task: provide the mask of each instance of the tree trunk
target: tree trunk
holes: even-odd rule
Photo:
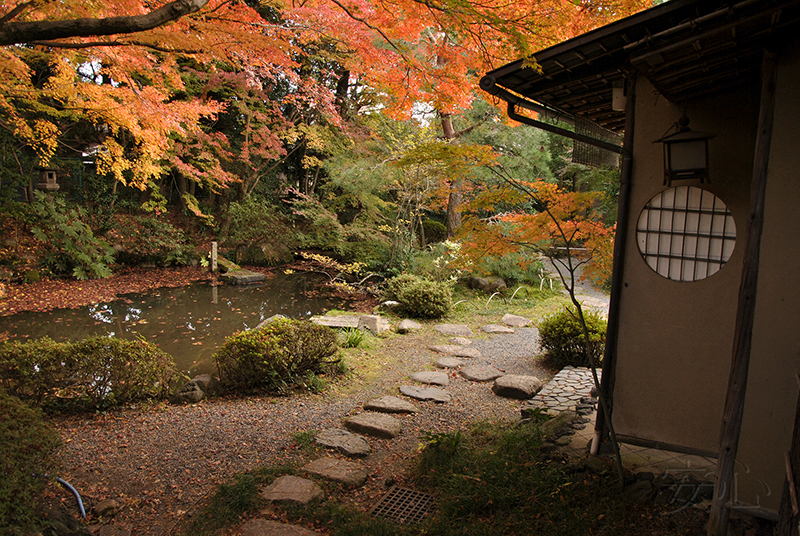
[[[462,221],[460,209],[462,201],[463,178],[459,176],[450,182],[450,188],[448,200],[446,220],[448,237],[452,238],[461,226]],[[451,114],[441,114],[441,123],[443,132],[443,136],[447,141],[456,139],[456,134],[452,122],[452,118]]]

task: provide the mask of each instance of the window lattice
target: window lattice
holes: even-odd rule
[[[658,194],[649,201],[640,215],[637,226],[637,238],[640,251],[647,264],[660,275],[676,281],[696,281],[713,275],[728,261],[734,250],[736,238],[736,227],[733,217],[724,202],[708,191],[692,186],[683,186],[668,189]]]

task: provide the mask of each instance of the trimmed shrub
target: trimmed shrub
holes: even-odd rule
[[[14,395],[53,410],[68,409],[105,409],[145,399],[167,397],[170,386],[181,377],[171,357],[144,339],[130,340],[102,337],[94,337],[73,343],[57,343],[46,337],[32,341],[8,341],[0,345],[0,384]]]
[[[51,469],[51,454],[60,445],[59,435],[44,419],[40,411],[32,409],[0,388],[0,450],[3,454],[0,459],[0,534],[31,534],[41,527],[42,522],[37,514],[37,506],[46,481],[40,476],[49,473]]]
[[[539,326],[541,345],[555,365],[561,367],[569,365],[574,366],[589,366],[585,351],[583,331],[576,311],[568,308],[543,320]],[[606,329],[606,321],[595,312],[584,312],[584,317],[589,332],[591,356],[597,365],[601,362],[604,350]]]
[[[309,374],[320,374],[333,360],[327,360],[338,351],[336,334],[330,328],[299,320],[279,319],[268,324],[260,329],[238,332],[228,338],[225,344],[213,357],[218,368],[220,380],[224,388],[237,392],[252,392],[285,393],[294,386],[308,386]]]
[[[385,299],[398,301],[401,305],[402,312],[412,317],[425,318],[439,318],[447,314],[452,306],[452,289],[448,283],[438,283],[434,281],[409,274],[403,274],[388,281],[384,288],[384,295]]]
[[[169,222],[154,215],[145,215],[120,220],[116,227],[108,233],[122,248],[116,255],[116,259],[120,264],[132,265],[150,263],[161,266],[178,265],[188,265],[197,260],[200,256],[194,246],[190,244],[184,232],[173,225]]]

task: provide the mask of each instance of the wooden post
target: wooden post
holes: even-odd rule
[[[749,367],[759,268],[760,249],[774,113],[776,82],[774,53],[764,50],[761,77],[761,99],[751,187],[750,212],[747,229],[747,240],[738,300],[732,360],[722,422],[715,487],[708,528],[708,536],[726,536],[729,516],[728,502],[732,499],[731,492],[743,414]]]
[[[775,532],[776,536],[798,536],[800,532],[800,506],[798,502],[798,490],[797,485],[800,480],[800,396],[798,396],[790,450],[786,454],[786,477],[779,512],[779,523]],[[796,376],[797,382],[800,389],[800,376]]]
[[[211,264],[210,266],[212,273],[216,273],[218,268],[217,264],[218,258],[217,242],[212,240],[211,246]]]

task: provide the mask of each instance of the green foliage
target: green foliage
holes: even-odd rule
[[[8,341],[0,344],[0,384],[19,398],[31,401],[52,410],[71,409],[105,409],[145,399],[166,397],[172,384],[180,378],[171,357],[144,339],[130,340],[102,337],[94,337],[72,343],[57,343],[46,337],[32,341]]]
[[[45,421],[41,413],[27,406],[18,399],[0,389],[0,453],[0,475],[0,533],[13,535],[35,533],[40,528],[41,522],[36,514],[37,506],[46,481],[40,476],[50,472],[52,468],[52,453],[60,444],[59,435],[50,424]]]
[[[231,203],[223,220],[224,224],[220,230],[220,238],[228,249],[237,249],[236,262],[243,262],[246,255],[248,261],[257,264],[275,264],[290,261],[297,246],[297,240],[294,233],[290,228],[290,224],[275,205],[251,195],[243,201]]]
[[[441,242],[447,239],[447,227],[440,222],[433,220],[427,219],[422,221],[422,228],[424,235],[425,245]]]
[[[349,328],[343,331],[343,338],[342,347],[347,348],[358,348],[364,340],[366,333],[363,329]]]
[[[384,289],[384,297],[389,300],[395,300],[400,302],[404,313],[414,317],[425,318],[439,318],[447,314],[452,306],[452,290],[449,283],[441,283],[409,274],[404,274],[386,281]]]
[[[236,333],[227,339],[226,343],[214,356],[222,385],[227,389],[238,392],[259,392],[282,393],[297,385],[313,387],[315,382],[309,374],[321,374],[331,362],[327,360],[337,352],[336,334],[329,328],[298,320],[279,319],[260,329]]]
[[[480,264],[480,268],[484,271],[490,274],[502,278],[510,286],[515,286],[521,284],[539,284],[543,270],[543,263],[532,256],[521,253],[511,252],[500,257],[487,257],[481,260]]]
[[[145,215],[127,219],[121,220],[112,234],[124,249],[116,255],[119,263],[132,265],[150,263],[161,266],[178,265],[187,265],[198,259],[199,255],[194,247],[188,243],[185,233],[157,215]]]
[[[112,272],[109,266],[114,260],[112,247],[105,241],[95,237],[89,226],[84,222],[85,214],[82,208],[69,209],[63,197],[55,195],[49,196],[37,191],[36,198],[32,208],[40,224],[32,229],[34,236],[45,244],[48,250],[43,260],[43,264],[56,274],[70,274],[79,279],[102,278],[110,276]]]
[[[547,353],[548,357],[558,366],[590,366],[587,357],[583,330],[576,311],[572,309],[566,309],[542,320],[539,326],[541,346]],[[602,360],[605,342],[606,322],[598,313],[583,311],[589,335],[590,345],[589,350],[595,365]]]

